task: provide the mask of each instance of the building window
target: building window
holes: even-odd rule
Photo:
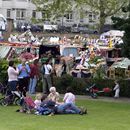
[[[7,9],[7,18],[11,18],[11,9]]]
[[[81,20],[80,18],[80,23],[83,23],[84,21],[83,17]]]
[[[46,15],[45,12],[42,12],[42,17],[43,19]]]
[[[88,16],[90,24],[91,23],[92,23],[96,21],[96,14],[95,14],[91,12],[90,12]]]
[[[35,18],[36,18],[36,13],[35,9],[32,13],[32,17]]]
[[[24,20],[26,16],[26,10],[22,9],[17,9],[16,12],[16,19],[21,20],[19,19]]]
[[[93,20],[92,15],[92,13],[90,13],[89,16],[89,22],[92,23],[93,22],[92,18]]]
[[[73,15],[71,11],[70,13],[69,13],[65,15],[67,23],[68,22],[72,22],[73,20]]]

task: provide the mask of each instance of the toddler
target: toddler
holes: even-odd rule
[[[36,94],[36,97],[34,102],[35,104],[35,109],[38,109],[40,107],[41,103],[42,94],[41,93],[37,93],[39,94]]]
[[[115,82],[115,86],[113,90],[115,91],[114,99],[115,98],[119,98],[120,88],[119,84],[116,80]]]

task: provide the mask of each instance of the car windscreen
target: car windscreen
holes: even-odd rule
[[[74,57],[78,57],[79,56],[78,49],[76,48],[64,48],[63,53],[62,52],[63,56],[69,56],[71,53]]]

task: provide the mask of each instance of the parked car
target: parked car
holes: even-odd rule
[[[74,33],[84,33],[93,34],[97,34],[99,32],[96,30],[91,29],[84,25],[82,25],[78,24],[80,25],[74,24],[71,29],[71,32]]]
[[[32,33],[33,32],[42,32],[43,30],[43,26],[37,25],[32,25],[30,29]]]
[[[71,27],[62,26],[58,26],[58,32],[61,33],[67,33],[71,32]]]
[[[57,32],[58,30],[58,25],[54,24],[45,24],[43,25],[44,31],[49,32]]]

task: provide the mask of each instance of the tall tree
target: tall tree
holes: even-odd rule
[[[106,19],[107,18],[115,14],[119,11],[120,11],[120,9],[129,1],[127,0],[84,0],[86,4],[87,5],[88,5],[92,8],[94,9],[92,10],[97,10],[99,13],[99,31],[101,32],[103,31],[103,27],[105,23]]]
[[[72,1],[70,0],[33,0],[33,3],[36,5],[37,11],[40,11],[44,13],[45,15],[44,14],[44,19],[47,19],[54,20],[59,17],[63,17],[67,12],[71,10],[72,6],[70,5],[72,5]]]
[[[118,12],[127,2],[129,0],[33,0],[33,2],[36,6],[39,11],[46,11],[46,13],[48,17],[53,16],[53,18],[56,17],[61,16],[59,17],[64,16],[64,14],[71,10],[75,10],[74,9],[81,11],[79,12],[82,12],[83,8],[88,8],[89,5],[93,10],[94,11],[98,11],[99,13],[99,28],[100,32],[101,32],[105,23],[106,18],[111,16]]]
[[[114,23],[114,27],[117,29],[124,30],[125,31],[123,39],[124,42],[122,46],[121,45],[122,49],[122,54],[124,57],[128,57],[130,60],[130,0],[128,6],[122,8],[122,12],[126,14],[127,17],[126,18],[116,17],[112,17],[112,19]]]

